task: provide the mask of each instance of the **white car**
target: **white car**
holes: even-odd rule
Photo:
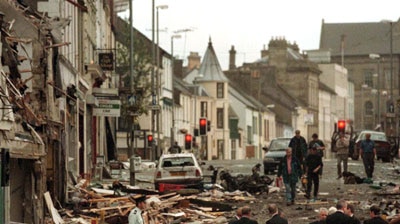
[[[199,189],[203,187],[203,175],[202,170],[194,154],[190,153],[176,153],[174,154],[163,154],[160,158],[155,171],[154,179],[155,189],[161,192],[174,190],[178,190],[184,188],[195,188]]]

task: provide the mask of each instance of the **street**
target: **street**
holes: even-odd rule
[[[370,187],[370,184],[344,184],[343,178],[337,180],[336,163],[336,159],[325,159],[323,174],[320,184],[319,199],[325,204],[317,204],[309,206],[302,205],[299,203],[305,203],[304,193],[300,191],[297,196],[295,205],[290,206],[286,206],[286,202],[284,198],[284,192],[256,195],[257,200],[251,203],[237,203],[237,207],[247,204],[253,208],[253,218],[260,223],[264,223],[269,217],[266,207],[270,203],[276,203],[290,223],[296,222],[297,224],[308,223],[315,220],[317,213],[313,210],[318,209],[322,206],[328,208],[335,205],[337,200],[341,199],[345,199],[351,202],[355,203],[356,210],[355,214],[362,220],[370,217],[368,208],[371,203],[375,203],[379,204],[383,197],[374,195],[377,190]],[[262,163],[261,160],[248,159],[250,160],[218,160],[206,161],[206,165],[203,166],[205,171],[209,165],[223,168],[231,171],[234,175],[239,173],[244,175],[251,174],[251,168],[258,163]],[[391,182],[397,184],[399,183],[399,176],[393,171],[397,169],[397,159],[392,163],[383,163],[380,161],[376,161],[374,175],[374,183],[386,183]],[[356,161],[349,160],[349,166],[348,170],[360,177],[365,177],[363,165],[361,160]],[[151,181],[152,173],[151,169],[137,174],[138,179]],[[141,182],[141,186],[150,188],[154,186],[146,182],[143,186]],[[277,174],[273,174],[268,177],[275,178]],[[387,196],[386,200],[391,200]]]

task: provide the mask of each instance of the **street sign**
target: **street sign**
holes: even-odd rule
[[[150,110],[160,110],[161,109],[160,105],[149,105],[148,108]]]
[[[120,116],[121,102],[120,100],[100,99],[98,99],[98,106],[95,106],[93,109],[93,115],[96,116],[103,116],[114,117],[118,117]]]

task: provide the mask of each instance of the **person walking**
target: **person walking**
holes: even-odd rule
[[[318,212],[318,220],[310,223],[311,224],[326,224],[326,219],[328,215],[328,209],[324,207],[321,207]]]
[[[352,218],[353,219],[353,223],[356,224],[361,224],[361,222],[356,216],[355,218],[354,211],[355,213],[355,208],[353,204],[348,204],[347,209],[345,212],[345,214],[346,214]]]
[[[285,184],[286,194],[287,205],[289,206],[294,204],[294,202],[296,195],[296,185],[298,181],[302,174],[301,167],[300,163],[297,157],[293,156],[292,148],[288,147],[286,150],[286,154],[282,159],[279,164],[277,176],[280,177],[282,176],[284,184]]]
[[[288,220],[282,217],[281,217],[280,213],[276,204],[269,204],[268,207],[269,215],[270,213],[271,217],[270,219],[266,221],[266,224],[288,224]]]
[[[340,179],[342,176],[343,178],[342,166],[342,162],[343,164],[343,171],[346,172],[347,172],[348,167],[349,141],[345,138],[345,134],[344,133],[340,133],[339,138],[336,143],[337,157],[337,175],[338,173],[337,179]]]
[[[307,184],[305,197],[310,200],[311,189],[312,191],[312,186],[314,185],[313,197],[312,201],[318,200],[317,199],[319,188],[319,171],[323,166],[322,159],[320,155],[318,155],[317,148],[318,147],[312,147],[312,148],[307,156],[305,160],[306,173],[307,177]]]
[[[381,211],[380,207],[376,205],[372,205],[370,208],[370,219],[364,221],[364,224],[386,224],[389,223],[380,216]]]
[[[146,197],[147,196],[142,196],[138,198],[133,198],[135,197],[131,196],[129,198],[132,202],[136,204],[136,206],[134,209],[133,208],[129,214],[128,219],[129,224],[143,224],[144,222],[144,220],[142,216],[142,213],[146,207],[146,201],[145,203]]]
[[[317,153],[321,158],[322,159],[324,155],[325,146],[323,142],[323,141],[318,138],[318,134],[316,133],[315,132],[312,136],[312,140],[309,142],[308,147],[309,151],[314,147],[316,147],[318,151],[318,153]],[[319,169],[319,175],[321,179],[322,175],[323,167],[321,167],[320,171]]]
[[[364,166],[367,177],[367,178],[371,179],[373,178],[374,166],[374,161],[376,154],[375,144],[373,140],[369,139],[371,138],[371,134],[366,132],[365,139],[361,141],[361,143],[359,153],[363,161]]]
[[[258,224],[258,222],[256,221],[251,219],[251,210],[249,206],[245,206],[243,207],[242,208],[242,214],[240,219],[236,221],[232,222],[232,224]]]
[[[346,201],[342,199],[337,202],[336,207],[337,211],[332,214],[328,215],[326,219],[326,224],[353,224],[354,221],[353,220],[350,216],[346,215],[345,212],[347,209],[347,201]]]
[[[303,163],[305,158],[307,154],[307,143],[305,139],[305,138],[300,135],[300,130],[296,130],[295,132],[295,136],[293,137],[292,138],[289,143],[289,147],[291,147],[293,151],[294,156],[298,159],[301,165],[301,168],[304,174],[305,172]]]

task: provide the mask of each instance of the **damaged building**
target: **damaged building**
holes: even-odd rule
[[[1,51],[0,78],[0,136],[2,184],[0,190],[1,211],[0,216],[1,223],[45,223],[46,203],[43,195],[49,191],[54,204],[63,204],[69,201],[69,185],[80,178],[92,178],[97,163],[115,159],[116,155],[113,132],[117,111],[101,114],[101,104],[119,104],[118,92],[113,85],[113,59],[115,50],[112,23],[114,1],[27,1],[4,0],[0,2]]]

